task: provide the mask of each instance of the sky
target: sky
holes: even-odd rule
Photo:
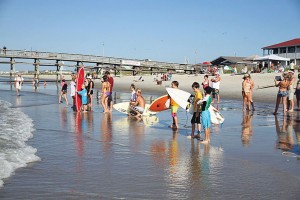
[[[35,51],[69,53],[106,56],[133,59],[147,59],[159,61],[194,64],[212,60],[222,56],[239,56],[262,55],[262,47],[300,37],[300,0],[83,0],[0,0],[0,48],[5,45],[7,49],[20,50],[26,49]]]

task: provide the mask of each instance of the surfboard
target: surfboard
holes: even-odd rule
[[[179,89],[170,88],[166,88],[166,89],[168,93],[171,97],[177,104],[188,112],[189,112],[192,116],[194,112],[193,99],[190,93]],[[221,124],[223,123],[225,119],[223,115],[216,109],[211,105],[210,104],[209,110],[211,117],[211,122],[214,124]]]
[[[191,94],[190,93],[179,89],[171,88],[166,88],[167,91],[171,98],[181,107],[186,110],[188,105],[191,104],[188,101],[191,96]]]
[[[164,95],[154,100],[151,105],[150,104],[149,110],[155,112],[160,112],[168,109],[170,108],[166,105],[168,100],[169,100],[169,99],[168,95]]]
[[[225,120],[224,116],[214,107],[211,105],[210,104],[209,110],[211,117],[211,123],[216,124],[222,124]],[[189,108],[187,109],[187,113],[188,111],[192,116],[194,112],[194,108],[193,104],[188,105]]]
[[[128,115],[130,112],[129,106],[129,102],[123,102],[119,103],[115,104],[114,103],[113,108],[119,112],[123,113]],[[149,116],[154,115],[157,113],[149,110],[150,105],[148,104],[146,104],[145,107],[143,114],[143,116]]]
[[[80,91],[81,91],[82,84],[84,83],[84,67],[81,67],[78,71],[76,79],[76,91]],[[75,97],[75,99],[76,111],[80,111],[80,109],[82,105],[81,96],[76,92]]]

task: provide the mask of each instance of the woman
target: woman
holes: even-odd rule
[[[87,77],[87,89],[86,87],[88,94],[88,109],[91,110],[92,110],[92,99],[94,98],[92,98],[94,86],[94,82],[92,80],[92,76],[90,75],[88,76]]]
[[[102,95],[101,102],[105,113],[108,112],[109,112],[108,103],[108,98],[110,95],[110,82],[109,84],[107,75],[104,75],[103,78],[102,88],[101,95]]]
[[[202,84],[204,90],[208,85],[209,87],[209,84],[208,75],[205,75],[204,78],[204,82],[203,80]]]
[[[286,113],[287,105],[288,88],[290,84],[289,77],[289,75],[285,73],[283,75],[283,80],[279,81],[278,82],[275,78],[274,80],[276,88],[277,87],[279,87],[279,91],[278,91],[276,103],[274,115],[279,114],[277,113],[279,105],[282,99],[283,107],[284,114]]]
[[[243,78],[244,80],[242,84],[242,89],[243,105],[243,111],[246,107],[246,110],[250,110],[251,94],[251,86],[252,86],[249,76],[249,74],[245,74]]]

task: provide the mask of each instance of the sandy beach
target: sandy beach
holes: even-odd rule
[[[3,135],[7,141],[6,129],[17,130],[8,125],[18,116],[25,116],[33,127],[29,130],[32,136],[26,141],[27,148],[34,149],[29,156],[38,157],[24,163],[3,180],[3,185],[0,189],[0,199],[132,199],[254,199],[296,199],[299,195],[299,182],[300,129],[299,125],[300,113],[296,112],[286,115],[272,116],[274,105],[261,98],[262,102],[255,96],[257,110],[253,112],[242,112],[241,105],[239,98],[242,76],[223,75],[221,87],[225,91],[219,108],[226,119],[223,125],[212,125],[210,144],[202,144],[196,140],[187,139],[191,129],[190,121],[191,116],[179,108],[179,131],[174,131],[168,128],[172,121],[169,111],[159,113],[155,116],[138,121],[114,110],[111,114],[104,114],[101,105],[95,102],[93,112],[77,113],[64,104],[58,104],[58,86],[50,81],[45,89],[42,85],[35,93],[30,83],[24,84],[20,98],[8,83],[0,84],[0,107],[3,101],[11,103],[10,107],[5,106],[7,112],[17,114],[5,124],[0,120],[0,143]],[[144,82],[133,82],[143,90],[148,104],[151,96],[155,98],[165,91],[165,87],[170,85],[170,80],[159,86],[153,81],[153,77],[144,77]],[[172,80],[178,80],[182,89],[189,91],[193,81],[202,82],[203,76],[175,75]],[[133,81],[134,77],[115,77],[115,90],[129,92],[129,86]],[[256,74],[253,79],[260,84],[269,85],[264,79],[273,78],[275,74]],[[130,98],[129,93],[116,92],[115,104]],[[261,93],[273,97],[268,100],[273,103],[276,92],[276,87]],[[4,161],[15,165],[14,157],[19,157],[11,151],[12,155]],[[16,137],[12,133],[10,148],[14,148]],[[25,150],[20,156],[27,155]],[[11,169],[8,165],[4,172]],[[261,90],[255,90],[257,96]],[[23,138],[21,131],[19,137]],[[231,98],[229,91],[233,93]]]

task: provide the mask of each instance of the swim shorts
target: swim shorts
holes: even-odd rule
[[[219,95],[219,89],[217,89],[213,88],[212,93],[212,97],[215,98]]]
[[[195,111],[191,120],[192,125],[193,124],[198,123],[196,124],[201,124],[200,118],[201,114],[200,112],[197,118],[196,116],[196,112]]]
[[[211,118],[209,110],[204,110],[206,111],[202,111],[201,116],[201,123],[203,127],[203,129],[206,129],[211,127]]]
[[[278,91],[278,92],[277,96],[280,97],[287,97],[288,96],[288,92],[286,91]]]

